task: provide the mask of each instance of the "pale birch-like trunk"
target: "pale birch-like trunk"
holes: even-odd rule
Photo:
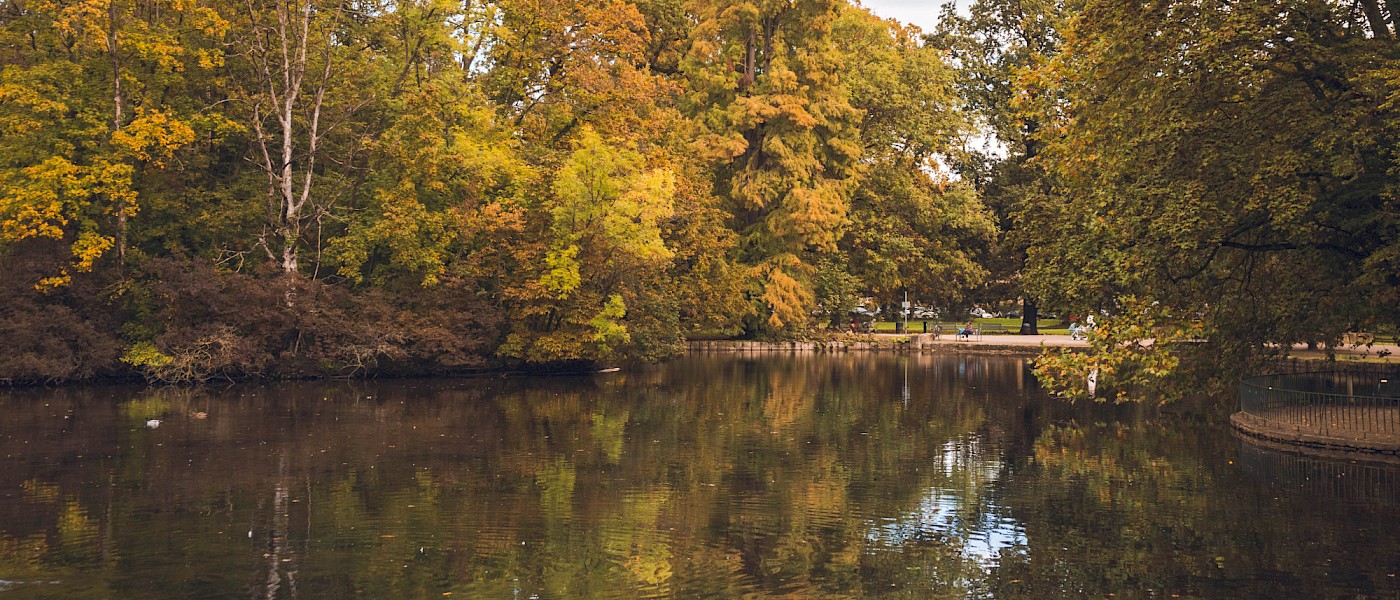
[[[124,101],[120,70],[120,65],[118,31],[120,27],[118,5],[117,0],[111,0],[108,4],[107,50],[109,55],[112,71],[114,114],[112,125],[113,137],[122,130],[124,118]],[[118,197],[114,210],[117,222],[117,229],[115,242],[119,265],[124,265],[127,232],[128,208],[124,200]]]
[[[284,274],[299,272],[299,244],[308,215],[322,133],[320,123],[327,86],[332,75],[330,27],[322,35],[312,30],[315,8],[312,3],[276,3],[275,22],[265,23],[265,13],[248,0],[246,5],[254,32],[247,54],[261,85],[251,100],[253,107],[252,124],[268,181],[268,228],[261,241],[270,259],[278,263]],[[322,60],[317,79],[311,83],[305,79],[312,64],[308,56],[313,44],[321,45]],[[297,123],[300,111],[309,111],[305,124]],[[269,116],[275,118],[275,128],[270,131],[265,122]]]

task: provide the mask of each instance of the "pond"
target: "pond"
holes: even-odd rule
[[[1245,444],[1228,429],[1229,401],[1170,408],[1064,404],[1039,390],[1023,358],[852,353],[847,355],[691,356],[666,365],[584,377],[325,382],[174,389],[100,387],[0,392],[0,598],[1007,598],[1110,597],[1400,597],[1400,469],[1382,464],[1309,458]]]

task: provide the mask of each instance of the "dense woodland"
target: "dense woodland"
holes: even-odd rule
[[[679,353],[684,336],[700,333],[781,339],[810,336],[846,319],[858,301],[891,304],[905,297],[952,312],[979,303],[1022,299],[1032,325],[1037,308],[1104,315],[1105,341],[1140,337],[1210,339],[1221,356],[1253,357],[1280,341],[1328,341],[1341,331],[1400,322],[1400,208],[1395,134],[1400,124],[1400,3],[1393,0],[1252,2],[981,0],[929,33],[878,18],[846,0],[421,0],[0,0],[0,340],[0,379],[18,384],[136,374],[171,383],[221,377],[455,372],[512,364],[656,360]],[[1169,371],[1174,364],[1102,345],[1094,367]]]

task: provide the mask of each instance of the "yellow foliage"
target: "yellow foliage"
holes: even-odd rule
[[[593,341],[598,345],[601,354],[606,355],[615,347],[630,341],[630,335],[625,325],[620,322],[626,316],[626,309],[622,296],[613,293],[599,312],[588,322],[593,331]]]
[[[60,269],[60,275],[44,278],[35,284],[35,289],[39,291],[46,291],[67,285],[71,282],[71,276],[66,269]]]
[[[96,232],[95,213],[120,213],[128,216],[135,213],[137,195],[132,185],[133,170],[130,165],[100,161],[91,166],[78,166],[61,156],[53,156],[39,164],[6,173],[0,171],[0,247],[30,238],[64,239],[71,236],[72,267],[80,271],[90,271],[97,260],[114,246],[114,238]],[[57,275],[43,279],[36,287],[41,290],[66,285],[71,277],[66,267]]]
[[[68,219],[63,201],[66,191],[79,188],[79,168],[63,157],[53,157],[40,164],[23,169],[18,177],[11,176],[0,179],[0,241],[11,242],[34,237],[61,238]]]
[[[91,231],[84,231],[78,234],[78,238],[73,244],[71,249],[75,259],[75,266],[81,271],[90,271],[95,261],[114,245],[114,238],[107,236],[103,236]]]
[[[195,136],[194,130],[187,124],[171,117],[170,113],[158,110],[149,111],[138,107],[136,118],[121,130],[113,134],[112,143],[129,151],[139,160],[151,162],[157,167],[164,167],[166,161],[181,147],[192,142]]]
[[[144,341],[135,344],[119,359],[124,363],[138,367],[166,367],[174,361],[173,357],[162,353],[152,342]]]
[[[53,125],[48,119],[60,117],[69,110],[68,104],[58,99],[47,96],[40,90],[33,87],[11,83],[0,83],[0,105],[8,105],[22,108],[22,111],[0,113],[0,132],[16,135],[23,135],[36,132]]]
[[[398,187],[378,192],[380,214],[366,226],[354,228],[350,235],[331,240],[331,253],[341,264],[338,273],[358,283],[364,280],[362,269],[374,248],[381,247],[387,249],[391,263],[422,274],[421,284],[426,287],[436,285],[445,271],[445,248],[457,238],[459,229],[455,225],[461,220],[453,211],[430,211],[419,199],[419,192],[411,181],[400,180]]]
[[[571,244],[563,248],[549,251],[546,257],[547,272],[541,279],[541,285],[555,293],[558,298],[565,299],[581,284],[581,278],[577,258],[579,247]]]
[[[807,285],[792,275],[799,272],[804,267],[795,256],[789,254],[778,256],[757,268],[759,277],[763,284],[762,303],[771,311],[766,323],[775,330],[798,327],[806,323],[807,317],[814,302],[814,295]]]

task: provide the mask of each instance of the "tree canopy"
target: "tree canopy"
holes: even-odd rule
[[[0,0],[0,298],[8,309],[0,323],[20,349],[0,366],[0,378],[18,382],[80,378],[130,369],[188,377],[361,372],[390,365],[408,373],[522,362],[653,360],[676,354],[685,336],[700,333],[791,339],[844,320],[857,302],[895,303],[907,293],[920,304],[952,311],[979,302],[1020,299],[1032,324],[1036,308],[1125,319],[1116,330],[1212,341],[1233,356],[1255,356],[1290,342],[1331,342],[1344,330],[1394,325],[1400,317],[1400,221],[1395,192],[1400,6],[1378,0],[1192,1],[980,0],[962,17],[947,8],[936,32],[882,20],[850,0],[489,0],[482,2],[322,0],[228,3],[205,0]]]
[[[0,376],[17,382],[84,377],[120,368],[117,359],[158,378],[182,364],[179,378],[285,372],[356,372],[389,363],[411,370],[463,364],[461,347],[485,360],[557,361],[655,359],[674,354],[685,334],[706,331],[775,337],[802,336],[820,325],[812,316],[851,308],[818,292],[821,270],[858,283],[859,293],[889,301],[906,289],[951,303],[986,273],[976,262],[992,230],[971,188],[939,174],[935,162],[968,126],[952,88],[952,69],[941,50],[921,43],[916,33],[843,0],[696,2],[677,0],[406,2],[323,0],[239,4],[200,0],[48,0],[0,2],[0,259],[7,305],[40,312],[66,306],[76,321],[32,336],[34,361],[9,364]],[[102,348],[60,360],[53,346]],[[6,326],[24,330],[25,311]]]
[[[1080,310],[1117,310],[1125,296],[1135,296],[1173,312],[1176,323],[1199,323],[1200,334],[1232,356],[1256,355],[1297,342],[1334,343],[1340,331],[1371,330],[1400,322],[1399,212],[1396,200],[1396,74],[1400,51],[1394,40],[1394,15],[1374,3],[1278,2],[1239,5],[1225,2],[1156,2],[1136,6],[1089,1],[1072,22],[1062,52],[1027,78],[1022,108],[1043,116],[1044,176],[1054,186],[1045,203],[1024,215],[1045,241],[1031,250],[1027,266],[1041,296]]]
[[[1156,378],[1175,370],[1176,360],[1141,355],[1175,351],[1171,341],[1209,342],[1214,368],[1240,365],[1300,342],[1335,344],[1343,331],[1395,327],[1400,321],[1400,262],[1395,261],[1400,224],[1396,201],[1396,71],[1399,57],[1394,3],[1278,0],[1256,3],[1174,1],[1005,3],[985,0],[938,38],[957,50],[965,70],[964,102],[981,115],[1008,148],[1006,157],[964,166],[993,206],[1004,207],[1005,221],[1025,250],[1017,270],[1024,294],[1066,314],[1107,316],[1114,341],[1086,357],[1044,360],[1042,374],[1084,381],[1085,371],[1099,370],[1100,384]]]

